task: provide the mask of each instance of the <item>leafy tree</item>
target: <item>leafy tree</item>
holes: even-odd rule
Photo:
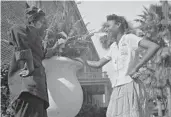
[[[161,105],[159,102],[163,101],[166,102],[167,100],[167,109],[164,110],[168,112],[168,116],[171,116],[171,66],[171,40],[170,36],[171,32],[171,5],[166,1],[161,1],[161,5],[152,5],[151,4],[149,8],[144,7],[143,15],[139,15],[140,19],[135,19],[135,21],[140,22],[140,26],[138,28],[142,30],[144,34],[143,36],[152,41],[159,44],[161,48],[159,50],[152,60],[151,59],[145,67],[147,69],[142,74],[140,77],[145,77],[144,82],[146,85],[147,90],[151,98],[155,99],[158,103],[158,116],[162,116]],[[154,94],[152,95],[150,95],[150,94]]]
[[[7,79],[8,75],[9,65],[7,64],[5,64],[1,66],[1,116],[5,116],[7,107],[9,103],[9,95],[10,91],[9,93],[8,81],[8,77]]]

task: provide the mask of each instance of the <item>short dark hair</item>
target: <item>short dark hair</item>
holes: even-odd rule
[[[122,28],[124,32],[129,28],[128,25],[127,21],[126,20],[123,16],[119,16],[115,14],[111,14],[113,15],[108,15],[107,17],[107,21],[112,21],[112,20],[116,22],[117,23],[121,23],[121,28]]]

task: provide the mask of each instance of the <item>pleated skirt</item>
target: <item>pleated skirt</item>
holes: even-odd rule
[[[119,86],[113,88],[113,91],[111,95],[110,100],[107,111],[106,116],[109,117],[149,117],[147,107],[147,97],[146,93],[145,88],[141,81],[133,81],[129,83]]]

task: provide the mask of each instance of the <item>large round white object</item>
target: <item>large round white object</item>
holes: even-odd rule
[[[82,89],[76,75],[76,72],[83,67],[83,64],[79,61],[68,59],[70,58],[54,56],[53,58],[43,60],[43,64],[45,68],[47,80],[48,93],[49,97],[50,106],[47,111],[48,111],[48,117],[75,117],[78,113],[81,108],[83,101],[83,94]]]

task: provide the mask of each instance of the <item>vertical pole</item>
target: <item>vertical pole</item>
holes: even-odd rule
[[[109,92],[107,84],[104,85],[105,89],[105,106],[107,106],[109,102]]]
[[[167,97],[168,101],[168,106],[167,104],[168,108],[167,106],[168,112],[168,117],[171,117],[171,87],[169,85],[167,88],[167,95],[168,93]]]
[[[169,5],[167,0],[166,1],[162,1],[162,11],[165,18],[166,24],[166,26],[168,26],[168,22],[169,16],[168,18],[169,12]],[[171,117],[171,85],[170,85],[169,81],[167,81],[169,84],[166,88],[167,90],[167,95],[168,93],[167,98],[168,102],[167,107],[168,105],[167,109],[168,107],[168,117]],[[170,44],[169,43],[169,45],[170,45]]]

